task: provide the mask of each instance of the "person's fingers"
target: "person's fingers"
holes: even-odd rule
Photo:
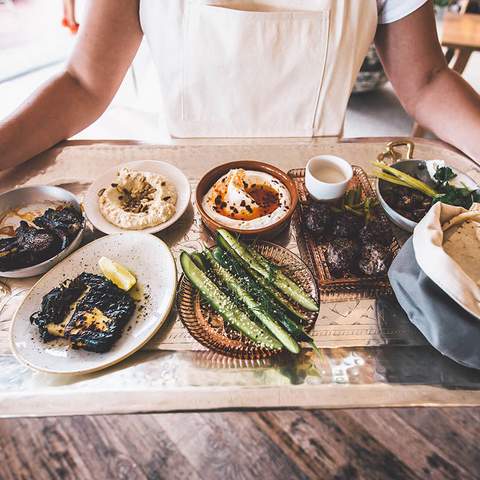
[[[69,24],[74,24],[76,23],[75,14],[75,0],[63,0],[63,3],[64,17],[68,23]]]
[[[76,20],[75,11],[75,0],[63,0],[63,7],[64,17],[62,21],[62,25],[69,28],[72,33],[76,33],[79,26]]]

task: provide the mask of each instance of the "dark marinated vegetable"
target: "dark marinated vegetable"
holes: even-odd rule
[[[350,275],[354,269],[355,263],[358,256],[358,245],[352,240],[345,238],[338,238],[328,244],[326,255],[329,268],[332,274],[336,277],[342,277]]]
[[[388,220],[383,216],[377,216],[369,222],[360,230],[359,234],[360,242],[363,244],[374,243],[378,243],[387,246],[391,244],[393,238],[393,234],[391,226]]]
[[[363,216],[360,216],[350,212],[342,212],[337,214],[334,222],[333,229],[332,233],[335,238],[353,238],[357,236],[360,229],[363,226],[364,222]]]
[[[80,213],[72,207],[65,207],[61,209],[54,209],[50,208],[45,211],[44,214],[38,217],[33,220],[34,224],[52,232],[62,241],[62,248],[65,248],[76,236],[82,227],[83,222],[83,218]]]
[[[319,203],[313,203],[307,207],[305,215],[305,226],[317,239],[321,239],[328,233],[332,223],[332,213],[331,209],[328,205]]]
[[[432,205],[432,198],[421,192],[413,190],[407,187],[397,186],[399,187],[389,187],[384,189],[383,194],[384,198],[388,205],[403,216],[413,221],[417,222],[423,218]]]
[[[358,265],[361,272],[369,276],[373,275],[386,274],[391,263],[392,259],[392,252],[388,247],[377,243],[370,243],[363,246],[360,253],[360,259]]]
[[[15,232],[15,237],[4,238],[0,240],[0,271],[7,271],[26,267],[43,262],[55,255],[61,250],[61,243],[58,238],[52,233],[43,229],[38,229],[29,225],[26,221],[21,221],[19,226]]]
[[[0,270],[7,270],[9,266],[9,263],[14,263],[14,257],[18,251],[18,242],[16,237],[9,237],[5,238],[0,238]]]
[[[30,319],[33,324],[38,326],[41,337],[45,342],[59,337],[68,339],[75,348],[101,353],[110,350],[121,334],[124,327],[133,314],[135,307],[134,301],[129,295],[104,277],[84,272],[74,279],[65,283],[46,294],[42,300],[41,310],[33,314]]]
[[[65,207],[57,210],[47,209],[43,215],[36,217],[32,222],[36,225],[31,225],[24,221],[20,222],[14,236],[0,239],[0,271],[8,271],[31,266],[38,264],[58,254],[72,242],[82,228],[84,220],[81,214],[71,207]]]
[[[390,183],[384,194],[385,199],[390,206],[404,217],[417,222],[424,216],[433,203],[440,202],[469,209],[473,203],[480,201],[480,190],[472,190],[466,186],[454,185],[448,182],[458,177],[449,166],[437,167],[432,179],[427,183],[415,177],[400,170],[394,166],[388,166],[381,162],[373,162],[376,169],[374,173],[378,178]],[[426,169],[424,164],[421,169]]]

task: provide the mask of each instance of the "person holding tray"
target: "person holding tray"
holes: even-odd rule
[[[431,0],[162,0],[91,0],[74,50],[64,70],[40,88],[16,111],[0,123],[0,168],[5,169],[19,164],[80,131],[97,119],[109,105],[130,65],[145,34],[159,75],[170,133],[174,137],[308,137],[340,135],[349,96],[356,77],[370,44],[374,39],[386,71],[404,107],[419,123],[476,160],[480,160],[480,146],[475,137],[480,128],[480,97],[461,77],[448,68],[438,41]]]

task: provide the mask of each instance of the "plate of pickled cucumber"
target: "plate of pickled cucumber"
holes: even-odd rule
[[[183,272],[177,297],[177,308],[183,323],[191,335],[204,346],[219,354],[242,359],[261,359],[282,353],[298,354],[303,347],[317,349],[310,333],[319,315],[319,293],[313,274],[300,258],[287,249],[272,243],[261,241],[246,244],[225,229],[218,229],[215,246],[198,251],[189,252],[183,251],[180,256],[180,262]]]

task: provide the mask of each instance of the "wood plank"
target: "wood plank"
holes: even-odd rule
[[[281,451],[268,435],[255,427],[251,414],[225,413],[215,414],[192,414],[184,415],[172,414],[164,416],[156,416],[156,420],[169,435],[182,453],[196,469],[202,473],[202,478],[210,479],[223,478],[232,478],[239,479],[260,478],[265,475],[267,467],[271,478],[300,478],[304,477],[296,462],[287,456],[283,455]]]
[[[396,411],[380,412],[373,410],[360,410],[349,414],[354,420],[364,426],[370,435],[383,445],[387,445],[390,452],[403,463],[407,464],[412,461],[412,451],[415,452],[414,471],[433,479],[444,480],[449,479],[453,480],[466,477],[470,474],[451,452],[449,448],[442,450],[440,445],[433,444],[429,436],[418,430],[410,423],[406,422]],[[439,420],[443,420],[444,430],[449,430],[451,426],[448,420],[448,413],[441,415]],[[425,417],[425,422],[428,423],[429,428],[433,428],[436,418],[432,417]],[[435,413],[434,409],[429,412]]]
[[[480,409],[398,409],[395,413],[420,434],[424,436],[437,451],[426,459],[430,465],[441,464],[441,457],[447,456],[453,464],[459,465],[473,477],[478,476],[478,467],[480,463],[480,449],[478,443],[478,432],[480,421]]]
[[[452,13],[447,13],[444,18],[443,26],[442,45],[452,48],[462,48],[464,47],[476,50],[480,50],[480,16],[476,14],[466,14],[460,15]]]
[[[123,478],[131,480],[154,478],[160,464],[169,472],[169,478],[176,479],[188,477],[193,480],[201,479],[161,428],[152,429],[152,423],[148,421],[148,417],[104,417],[71,417],[58,419],[25,419],[9,422],[0,422],[0,449],[4,457],[0,463],[0,478],[5,480],[23,478],[29,479],[100,478]]]
[[[292,412],[288,415],[282,412],[259,414],[266,428],[271,430],[271,433],[287,452],[309,464],[319,478],[328,478],[331,474],[337,478],[367,478],[371,479],[387,477],[392,480],[415,479],[420,478],[408,464],[403,462],[389,450],[388,446],[380,443],[358,422],[350,415],[337,411],[328,412],[324,411],[313,411],[300,413]],[[299,443],[301,450],[293,450]]]
[[[452,69],[460,75],[462,75],[464,71],[473,52],[473,50],[472,49],[462,48],[464,49],[460,49],[457,57],[452,67]]]
[[[315,478],[354,479],[478,479],[479,452],[477,434],[480,409],[426,409],[303,411],[288,411],[245,413],[227,413],[106,416],[8,420],[0,420],[0,480],[32,479],[146,479],[222,479],[277,478],[300,479]]]
[[[144,478],[155,478],[158,472],[166,477],[168,471],[168,478],[177,479],[188,478],[192,480],[197,480],[201,478],[186,457],[182,455],[176,444],[171,439],[163,428],[154,421],[156,417],[142,416],[112,417],[105,416],[99,417],[89,417],[90,432],[85,432],[83,442],[92,443],[92,438],[100,437],[105,453],[102,457],[107,457],[109,469],[104,478],[124,478],[129,479]],[[83,430],[83,417],[73,417],[73,431]]]

